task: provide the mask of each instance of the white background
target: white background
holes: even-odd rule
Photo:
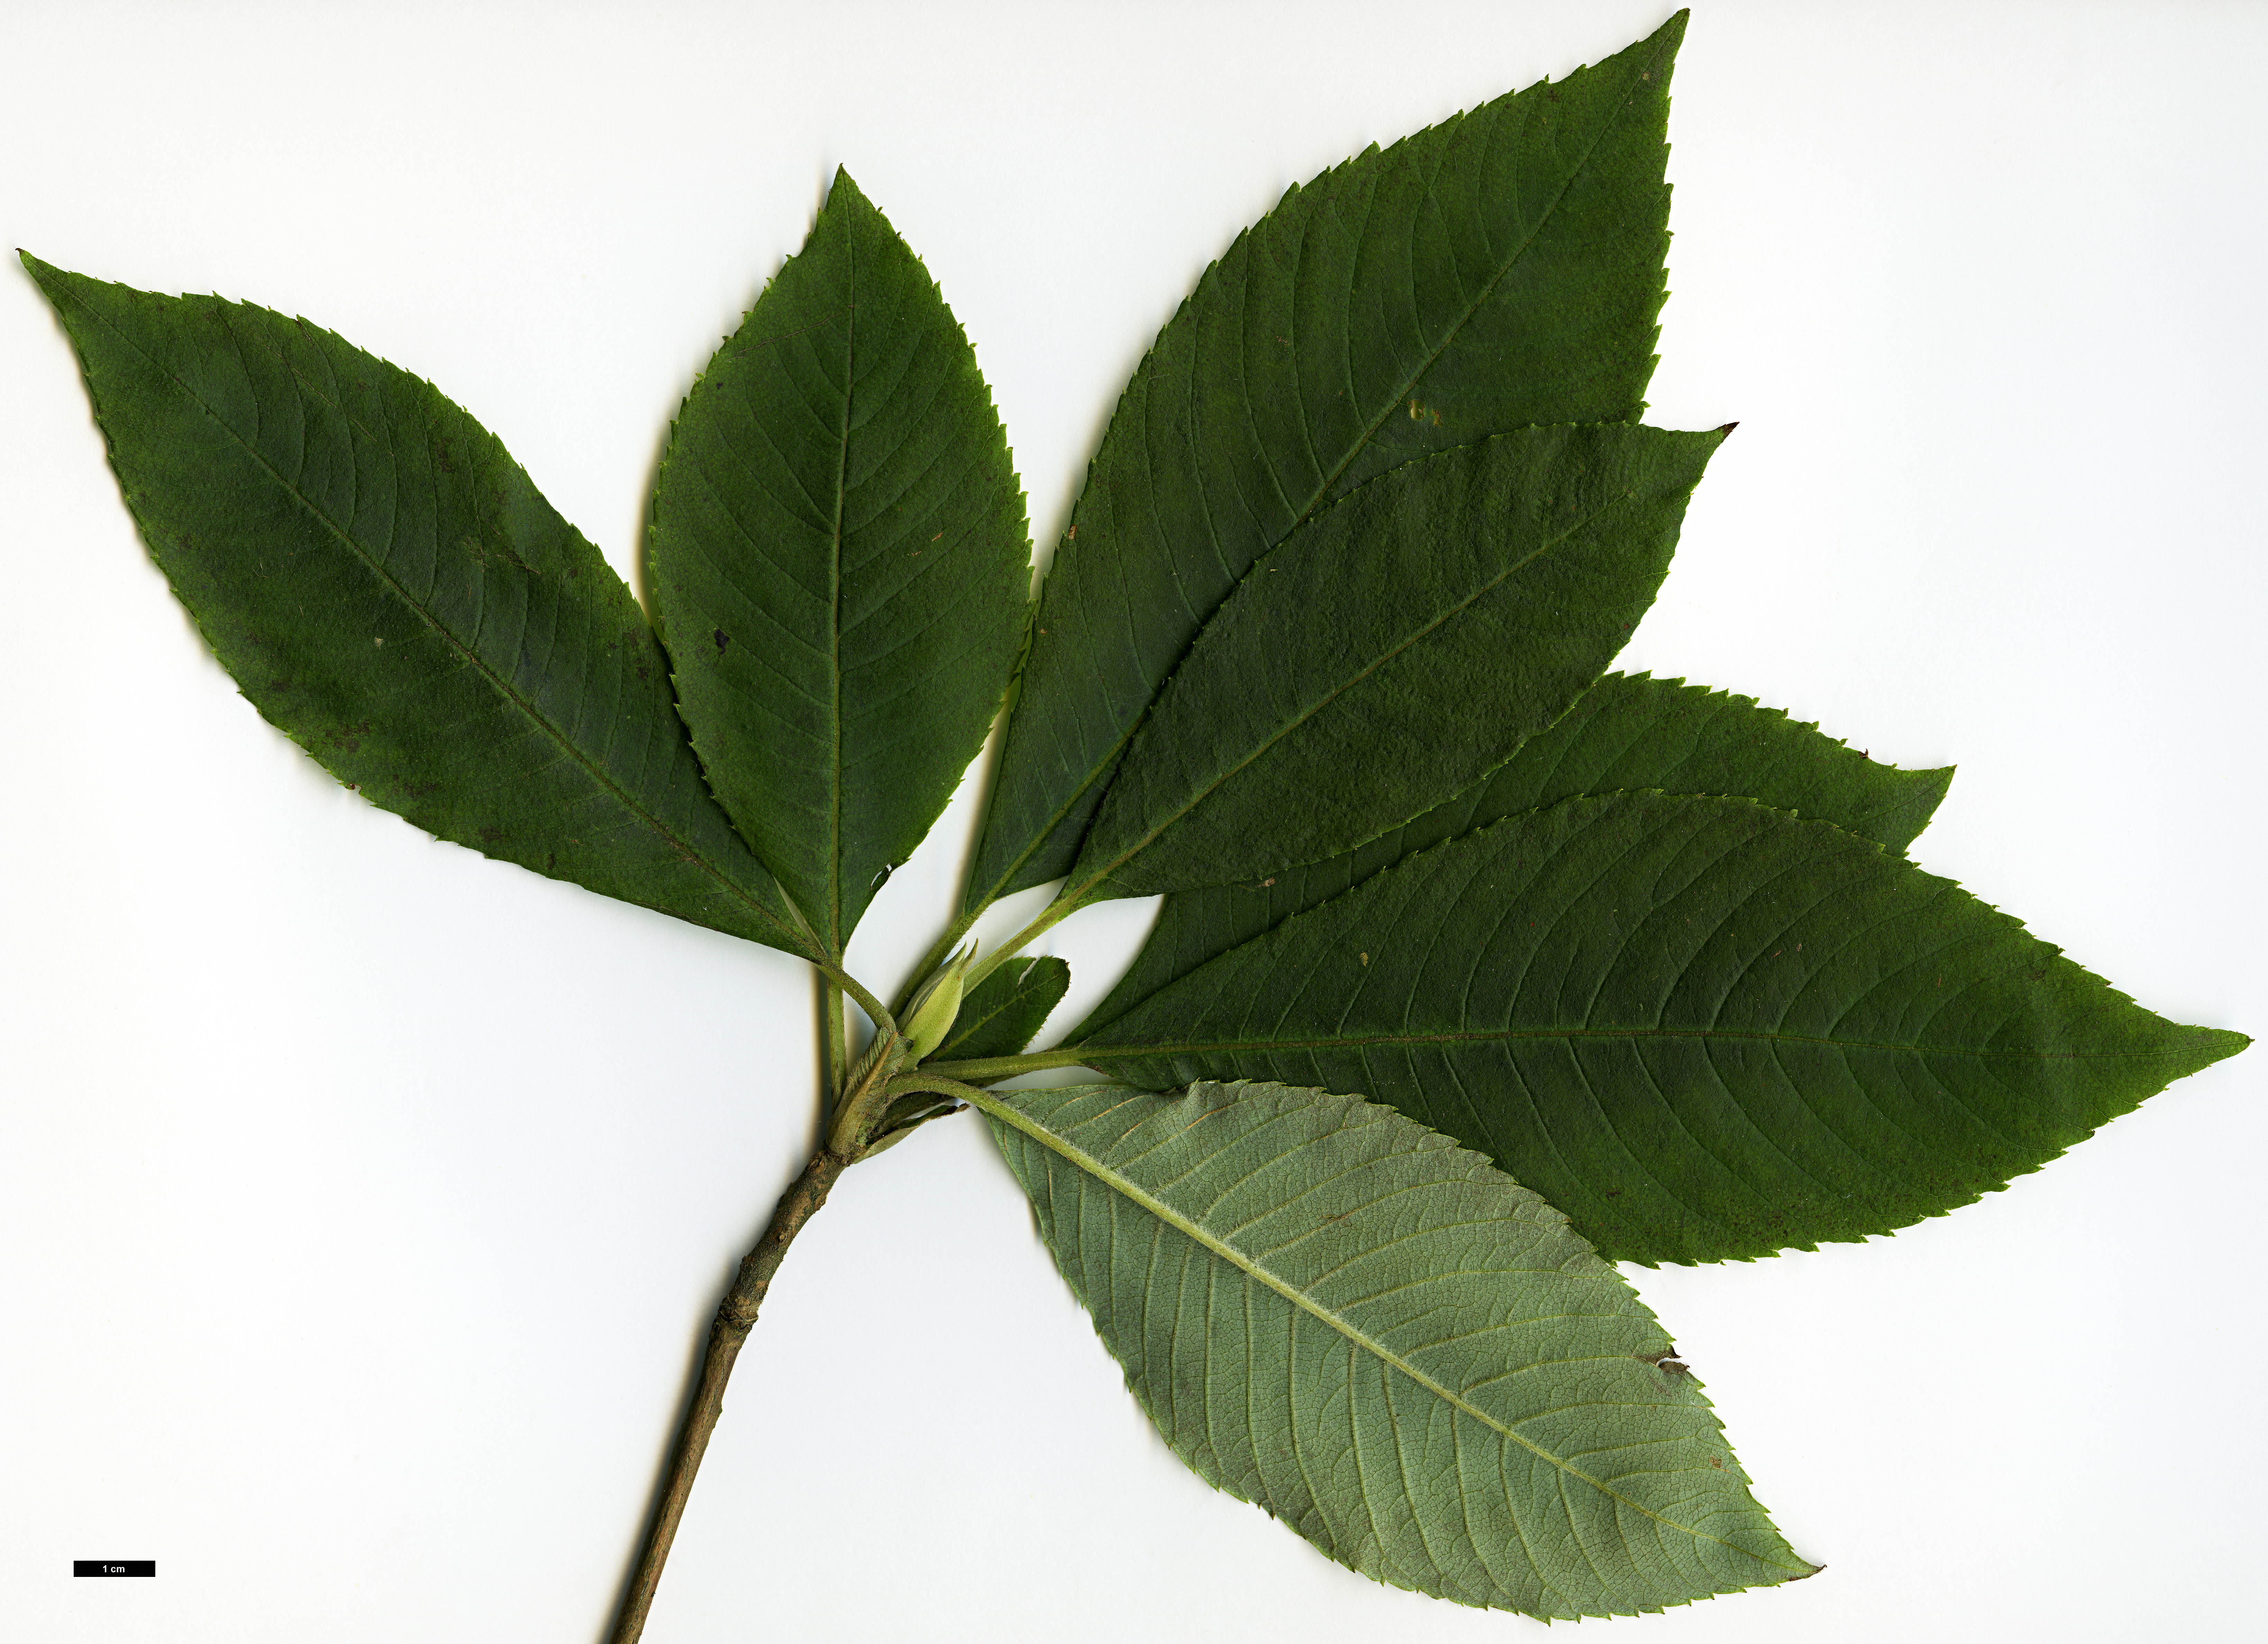
[[[195,642],[121,509],[69,352],[27,279],[0,288],[0,1634],[42,1644],[584,1644],[601,1633],[706,1313],[808,1140],[813,991],[788,959],[438,843],[344,792],[254,714]],[[1756,694],[1896,763],[1962,767],[1918,855],[2178,1020],[2263,1030],[2263,319],[2268,8],[2191,4],[1716,4],[1697,12],[1675,81],[1671,283],[1652,421],[1740,427],[1697,495],[1675,571],[1624,663]],[[806,230],[833,166],[844,162],[941,279],[993,385],[1046,544],[1120,384],[1201,268],[1285,187],[1361,147],[1622,47],[1667,15],[1657,3],[912,7],[40,5],[0,6],[0,232],[55,263],[151,289],[213,290],[302,313],[437,383],[487,423],[627,574],[661,429],[703,358]],[[2257,1639],[2264,1340],[2257,1185],[2268,1144],[2259,1050],[2184,1083],[2006,1194],[1887,1239],[1753,1265],[1632,1274],[1707,1383],[1760,1494],[1817,1580],[1585,1628],[1657,1641]],[[975,1120],[954,1119],[852,1175],[794,1251],[743,1361],[647,1635],[653,1640],[1449,1640],[1539,1637],[1535,1625],[1375,1587],[1187,1473],[1152,1435],[1031,1233],[1029,1214]],[[968,795],[878,903],[854,957],[887,985],[935,930],[971,818]],[[1062,928],[1077,1018],[1140,933],[1147,906],[1116,904]],[[72,1558],[156,1558],[156,1582],[73,1582]]]

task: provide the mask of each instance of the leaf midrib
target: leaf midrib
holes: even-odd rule
[[[1700,1039],[1820,1046],[1832,1048],[2014,1060],[2164,1060],[2166,1050],[2024,1050],[1882,1041],[1749,1030],[1657,1028],[1556,1028],[1381,1031],[1369,1034],[1271,1039],[1224,1039],[1140,1046],[1070,1045],[1048,1053],[1093,1066],[1102,1061],[1183,1054],[1248,1053],[1425,1045],[1457,1046],[1567,1039]]]
[[[843,522],[847,496],[848,455],[855,384],[856,271],[856,224],[846,224],[844,252],[846,299],[843,326],[843,380],[830,547],[829,667],[832,698],[832,768],[828,774],[828,858],[826,866],[829,946],[838,956],[844,947],[843,844],[845,768],[843,645]]]
[[[1596,523],[1624,498],[1617,497],[1551,537],[1435,614],[1385,652],[1349,676],[1278,727],[1242,758],[1221,772],[1107,864],[1087,877],[1072,895],[1084,895],[1148,847],[1159,835],[1201,806],[1231,780],[1349,692],[1523,570]],[[1270,551],[1239,586],[1239,592],[1263,570]],[[1154,701],[1160,701],[1174,681],[1171,676]],[[1183,666],[1196,652],[1193,646]]]
[[[342,546],[447,645],[478,672],[532,724],[550,738],[604,791],[666,842],[680,859],[695,864],[762,921],[792,941],[794,933],[700,852],[657,818],[543,715],[475,650],[460,640],[412,597],[404,584],[290,481],[182,378],[113,321],[72,294],[73,305],[140,357],[202,412],[310,518]],[[346,409],[316,390],[286,358],[283,364],[302,388],[355,426],[363,426]]]
[[[1780,1567],[1745,1548],[1674,1520],[1620,1492],[1511,1428],[1421,1370],[1386,1346],[1327,1310],[1265,1266],[1224,1242],[1104,1163],[988,1091],[972,1091],[964,1099],[1034,1140],[1145,1211],[1326,1325],[1351,1343],[1501,1436],[1522,1446],[1566,1475],[1582,1481],[1612,1500],[1696,1540],[1708,1540],[1767,1567]]]
[[[1500,263],[1472,302],[1467,306],[1394,395],[1381,401],[1380,409],[1329,473],[1325,476],[1292,524],[1295,530],[1329,494],[1381,428],[1445,353],[1535,242],[1570,191],[1587,171],[1594,154],[1633,99],[1626,96],[1602,124],[1527,236]],[[1647,74],[1662,61],[1659,53],[1649,63]]]
[[[1480,296],[1466,307],[1394,396],[1381,401],[1381,407],[1285,530],[1254,561],[1265,557],[1306,523],[1413,386],[1430,371],[1525,254],[1553,216],[1630,100],[1626,96],[1616,114],[1604,123],[1530,232],[1507,256],[1490,277]],[[1112,766],[1145,722],[1163,686],[1163,683],[1022,848],[1006,863],[984,897],[987,904],[1045,845],[1103,773]],[[1650,66],[1658,67],[1662,58],[1659,53]]]

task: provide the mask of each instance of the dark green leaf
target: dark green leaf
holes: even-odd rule
[[[1650,1263],[1752,1257],[1885,1231],[1964,1204],[2046,1162],[2176,1079],[2242,1049],[2242,1035],[2173,1024],[2137,1006],[2002,914],[1845,831],[1734,799],[1630,794],[1579,799],[1500,822],[1416,855],[1194,971],[1098,1031],[1081,1059],[1143,1083],[1226,1076],[1285,1078],[1369,1095],[1481,1150],[1564,1211],[1607,1256]]]
[[[1382,1582],[1461,1602],[1554,1618],[1634,1613],[1809,1574],[1756,1503],[1705,1397],[1649,1310],[1554,1209],[1471,1153],[1381,1106],[1313,1090],[1200,1083],[1174,1097],[1101,1085],[983,1097],[1008,1162],[1033,1200],[1043,1238],[1166,1441],[1209,1483],[1263,1507],[1336,1560]]]
[[[1525,743],[1509,763],[1448,803],[1360,848],[1309,866],[1287,869],[1256,884],[1206,887],[1169,896],[1148,939],[1118,986],[1073,1037],[1086,1035],[1178,977],[1297,913],[1338,894],[1404,856],[1493,821],[1586,793],[1637,789],[1751,797],[1766,805],[1829,821],[1900,851],[1926,824],[1950,782],[1951,768],[1911,772],[1880,763],[1753,700],[1642,675],[1609,675],[1587,692],[1557,723]]]
[[[1017,1055],[1028,1045],[1069,988],[1070,972],[1067,963],[1057,957],[1009,960],[968,993],[950,1031],[934,1053],[935,1060],[972,1060]]]
[[[348,785],[445,840],[712,928],[809,957],[814,944],[707,790],[671,701],[664,656],[631,593],[589,543],[552,510],[494,437],[430,385],[313,327],[252,305],[140,292],[56,269],[25,256],[77,349],[115,471],[146,543],[214,651],[258,709]]]
[[[1074,894],[1135,895],[1259,878],[1282,867],[1322,860],[1407,822],[1470,786],[1560,716],[1622,646],[1665,576],[1688,496],[1722,436],[1610,424],[1527,429],[1403,464],[1325,510],[1263,560],[1212,617],[1131,743],[1070,877]]]
[[[1663,176],[1669,69],[1685,24],[1681,11],[1652,37],[1593,67],[1484,105],[1296,187],[1207,271],[1135,374],[1104,437],[1043,593],[1033,647],[971,877],[970,906],[1067,871],[1115,764],[1149,702],[1212,611],[1259,557],[1334,497],[1410,458],[1529,425],[1636,420],[1653,365],[1669,202]]]
[[[842,172],[801,253],[788,261],[695,386],[675,426],[654,495],[652,540],[657,597],[681,706],[707,776],[729,813],[837,954],[883,878],[918,845],[983,742],[999,705],[1023,628],[1031,559],[1022,502],[1000,424],[967,340],[920,261]]]

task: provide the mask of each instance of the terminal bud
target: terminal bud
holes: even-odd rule
[[[956,953],[935,972],[918,991],[906,1014],[902,1031],[905,1041],[905,1060],[908,1064],[918,1064],[941,1044],[959,1012],[962,1000],[966,970],[976,950],[973,942]]]

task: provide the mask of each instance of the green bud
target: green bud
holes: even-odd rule
[[[962,1000],[965,972],[976,950],[973,942],[954,955],[928,979],[915,996],[902,1027],[908,1064],[918,1064],[941,1044],[959,1012]]]

